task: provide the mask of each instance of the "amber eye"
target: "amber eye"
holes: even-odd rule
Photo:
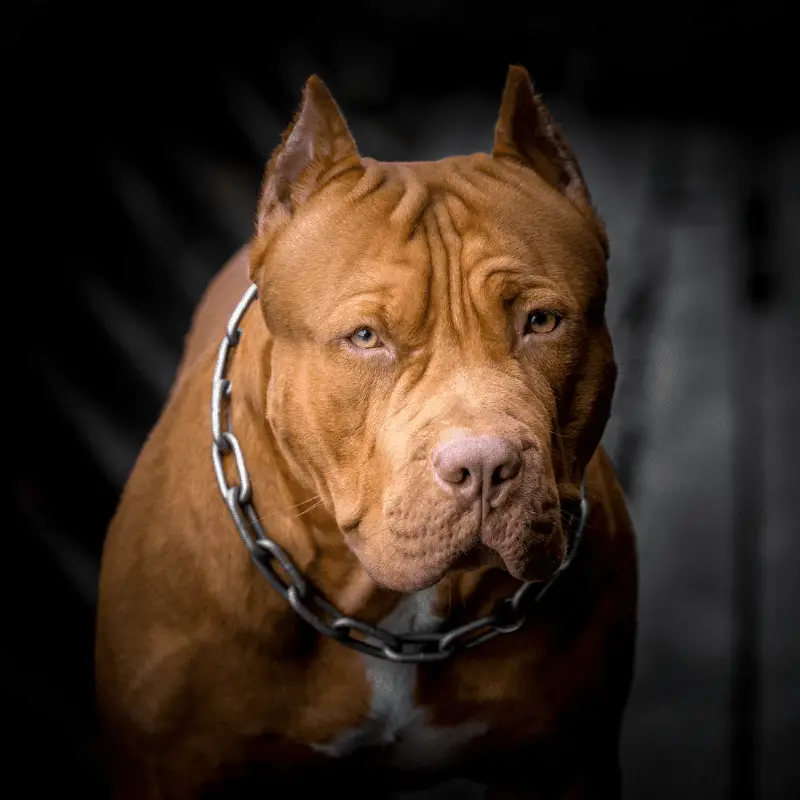
[[[354,332],[349,338],[350,342],[360,349],[373,349],[382,345],[380,338],[375,331],[368,327],[361,327]]]
[[[533,310],[527,317],[525,328],[525,334],[544,334],[552,332],[558,325],[560,321],[560,317],[554,312],[543,310]]]

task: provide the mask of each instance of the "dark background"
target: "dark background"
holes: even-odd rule
[[[641,603],[638,667],[623,743],[628,798],[786,798],[800,796],[800,668],[797,495],[798,323],[800,300],[800,148],[797,35],[787,4],[738,3],[719,10],[696,3],[580,6],[566,3],[468,4],[387,2],[250,4],[227,1],[210,11],[133,3],[16,3],[1,9],[6,187],[11,213],[3,275],[11,370],[6,389],[7,463],[13,468],[13,523],[5,532],[2,673],[4,725],[11,747],[2,778],[30,798],[72,789],[85,798],[102,797],[102,770],[92,712],[92,635],[98,559],[107,522],[133,460],[165,397],[193,306],[214,270],[248,238],[263,166],[298,102],[302,84],[313,70],[327,82],[345,111],[362,153],[389,160],[425,159],[488,149],[508,63],[525,64],[577,152],[612,240],[610,318],[622,374],[606,443],[620,471],[640,537]]]

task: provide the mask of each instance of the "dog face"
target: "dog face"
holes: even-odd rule
[[[272,342],[266,417],[296,479],[320,496],[369,575],[380,585],[403,591],[416,591],[437,582],[450,569],[496,564],[522,580],[544,580],[559,566],[566,552],[563,511],[576,501],[582,470],[598,443],[607,419],[615,376],[613,353],[605,322],[606,242],[575,162],[532,90],[525,70],[512,68],[504,95],[493,154],[451,158],[432,163],[386,164],[360,158],[335,102],[316,78],[309,80],[303,106],[268,167],[250,263]]]

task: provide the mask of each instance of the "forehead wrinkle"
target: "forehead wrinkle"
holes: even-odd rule
[[[465,208],[471,211],[475,209],[480,203],[486,199],[486,187],[481,185],[473,180],[471,175],[454,164],[452,169],[448,170],[446,174],[446,190],[448,194],[459,199]]]
[[[604,260],[608,257],[608,241],[604,226],[594,209],[582,209],[551,186],[536,172],[520,164],[507,160],[499,161],[489,156],[475,158],[472,171],[486,176],[493,182],[518,193],[526,202],[528,208],[546,207],[552,224],[563,225],[576,240],[580,242],[582,249],[598,249],[602,252]]]
[[[553,280],[541,271],[536,271],[532,266],[529,260],[521,261],[512,256],[503,255],[482,256],[475,259],[471,271],[470,278],[477,286],[482,287],[493,282],[503,287],[521,288],[525,290],[534,290],[539,289],[551,292],[558,292],[562,285],[557,281]]]
[[[400,242],[410,239],[430,202],[430,191],[423,174],[419,174],[416,165],[405,163],[380,162],[369,158],[362,158],[364,171],[356,186],[349,192],[348,200],[355,205],[370,200],[377,201],[379,195],[383,201],[381,212],[382,220],[387,220]],[[391,207],[386,208],[387,201]]]
[[[443,160],[441,174],[449,191],[452,191],[473,208],[476,203],[486,203],[488,196],[494,197],[498,202],[494,204],[496,212],[517,220],[513,211],[503,213],[504,206],[522,202],[522,207],[532,210],[539,208],[547,209],[541,221],[563,225],[580,238],[596,240],[596,231],[592,221],[571,202],[548,184],[534,171],[522,165],[497,160],[487,154],[477,154],[471,157],[454,157]]]
[[[372,159],[364,158],[362,164],[364,171],[359,180],[349,193],[347,200],[351,203],[358,203],[381,189],[387,181],[387,174],[381,163]]]
[[[489,156],[476,156],[468,161],[455,157],[447,174],[447,183],[463,201],[479,196],[484,205],[488,200],[492,207],[492,214],[487,218],[479,214],[469,217],[479,235],[466,244],[464,255],[464,268],[472,272],[480,258],[497,254],[524,265],[519,274],[522,283],[526,284],[558,274],[573,291],[579,290],[588,277],[602,287],[606,272],[601,243],[590,220],[568,201],[558,195],[557,202],[543,202],[551,198],[553,190],[526,170],[496,161]],[[588,270],[575,267],[588,261],[595,264]],[[521,212],[529,221],[520,228]],[[563,229],[565,236],[547,235]]]
[[[429,289],[429,296],[432,300],[448,294],[447,283],[447,250],[439,226],[437,216],[434,211],[435,206],[430,205],[423,216],[421,228],[424,233],[424,239],[428,248],[430,268]],[[445,329],[452,329],[454,323],[451,317],[449,303],[445,303],[437,316],[441,321]]]
[[[464,321],[468,316],[475,321],[473,335],[479,339],[488,339],[494,321],[490,307],[495,300],[499,303],[501,294],[491,291],[490,275],[481,275],[481,268],[487,266],[501,268],[506,265],[510,268],[519,267],[521,275],[529,255],[522,247],[519,253],[511,253],[505,241],[499,240],[491,222],[486,222],[476,210],[476,205],[485,204],[494,187],[499,185],[494,176],[479,173],[467,162],[457,158],[450,161],[441,201],[447,214],[440,212],[441,220],[448,222],[459,244],[457,259],[451,258],[449,264],[450,291],[449,302],[454,323],[464,331],[468,329]]]
[[[446,289],[447,304],[450,318],[454,331],[463,327],[464,319],[463,307],[464,287],[462,265],[463,238],[456,226],[448,206],[446,194],[440,193],[432,207],[432,211],[441,239],[443,255],[441,266],[442,274],[442,283]]]
[[[403,164],[398,164],[393,166],[394,175],[399,178],[403,189],[398,203],[389,215],[390,222],[397,228],[401,238],[407,239],[411,237],[430,203],[431,195],[428,185],[419,177],[411,166]]]
[[[461,195],[454,192],[448,192],[443,200],[454,229],[459,238],[460,245],[457,264],[454,259],[450,266],[452,284],[459,284],[459,293],[451,296],[451,301],[459,314],[465,320],[469,315],[476,323],[474,330],[479,337],[484,336],[484,316],[487,297],[487,282],[474,279],[481,255],[490,251],[491,242],[487,233],[476,221],[475,214]]]

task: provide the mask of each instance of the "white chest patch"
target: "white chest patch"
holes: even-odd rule
[[[362,727],[344,732],[327,744],[313,746],[316,750],[333,757],[350,755],[363,748],[382,746],[387,747],[387,756],[393,767],[410,768],[443,765],[455,758],[462,746],[487,731],[487,726],[476,721],[456,726],[440,727],[429,725],[427,710],[415,705],[415,691],[419,666],[412,664],[391,662],[363,656],[372,694],[369,717]],[[394,633],[435,631],[442,620],[432,612],[436,589],[432,588],[407,596],[379,625]]]

